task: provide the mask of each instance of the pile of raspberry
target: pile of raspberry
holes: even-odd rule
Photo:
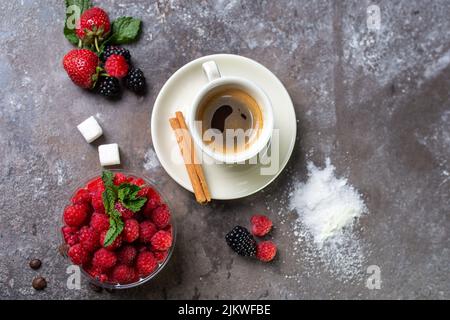
[[[114,177],[114,184],[128,183],[140,186],[139,196],[148,198],[146,202],[139,212],[133,212],[124,207],[120,202],[116,202],[115,207],[120,213],[124,224],[123,232],[108,246],[104,247],[104,240],[110,226],[109,218],[106,214],[102,198],[102,194],[105,189],[101,176],[88,182],[86,186],[78,190],[71,199],[72,203],[65,208],[63,216],[65,224],[62,228],[62,234],[68,247],[67,253],[73,263],[80,266],[90,275],[99,281],[117,284],[127,284],[136,282],[154,272],[165,260],[172,245],[173,236],[170,211],[156,190],[146,185],[144,180],[137,177],[116,173]]]

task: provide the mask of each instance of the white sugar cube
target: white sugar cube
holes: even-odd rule
[[[77,126],[78,129],[81,133],[87,142],[90,143],[92,142],[103,134],[102,128],[100,126],[94,117],[95,116],[91,116]]]
[[[100,164],[103,166],[107,166],[120,164],[120,159],[119,148],[117,143],[111,143],[113,144],[108,144],[100,145],[98,148]]]

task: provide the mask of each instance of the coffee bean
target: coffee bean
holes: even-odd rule
[[[35,278],[34,278],[32,282],[32,285],[34,289],[38,290],[42,290],[47,287],[47,282],[44,277],[39,276]]]
[[[41,261],[38,259],[32,259],[29,263],[29,265],[31,268],[36,270],[40,268],[41,266]]]
[[[90,289],[94,291],[99,293],[102,292],[103,288],[93,283],[89,283],[89,285]]]

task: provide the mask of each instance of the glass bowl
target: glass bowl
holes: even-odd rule
[[[152,279],[166,266],[172,255],[175,246],[177,230],[174,216],[166,197],[164,195],[160,190],[155,182],[149,178],[144,174],[137,174],[131,171],[116,169],[110,169],[108,170],[114,173],[121,173],[134,178],[142,178],[147,186],[151,187],[157,191],[163,201],[168,207],[171,213],[170,223],[172,226],[172,244],[164,261],[160,263],[158,261],[158,266],[152,273],[145,277],[140,279],[136,282],[125,284],[118,284],[107,282],[102,282],[93,277],[80,266],[81,273],[87,278],[89,282],[106,289],[124,289],[137,287],[147,282]],[[80,188],[85,187],[87,183],[100,176],[102,173],[94,175],[82,181],[76,186],[69,199],[69,203],[64,207],[61,213],[61,225],[58,232],[59,237],[62,244],[61,248],[65,248],[64,252],[61,253],[66,257],[68,261],[73,263],[67,255],[67,246],[64,239],[61,228],[64,226],[63,212],[66,207],[71,204],[70,200]]]

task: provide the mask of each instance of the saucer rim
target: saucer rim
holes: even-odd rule
[[[157,106],[161,104],[160,102],[166,93],[168,87],[182,75],[185,70],[202,60],[207,61],[208,59],[221,58],[235,58],[244,60],[246,64],[249,63],[261,68],[273,76],[274,80],[284,89],[290,102],[290,106],[293,110],[295,124],[292,131],[292,137],[289,146],[285,162],[280,166],[276,174],[273,175],[267,182],[243,195],[227,197],[211,197],[215,200],[230,200],[241,199],[252,195],[262,190],[272,183],[284,170],[291,158],[296,141],[297,133],[297,120],[293,103],[288,91],[284,85],[274,73],[262,64],[250,58],[240,55],[224,53],[203,56],[190,61],[172,73],[168,79],[161,88],[153,105],[151,113],[151,138],[153,147],[160,163],[165,172],[178,184],[185,189],[193,193],[193,189],[190,184],[184,185],[182,180],[177,178],[165,168],[169,167],[161,158],[159,154],[162,150],[157,142],[155,144],[155,137],[157,136],[155,126],[156,120],[154,115]]]

